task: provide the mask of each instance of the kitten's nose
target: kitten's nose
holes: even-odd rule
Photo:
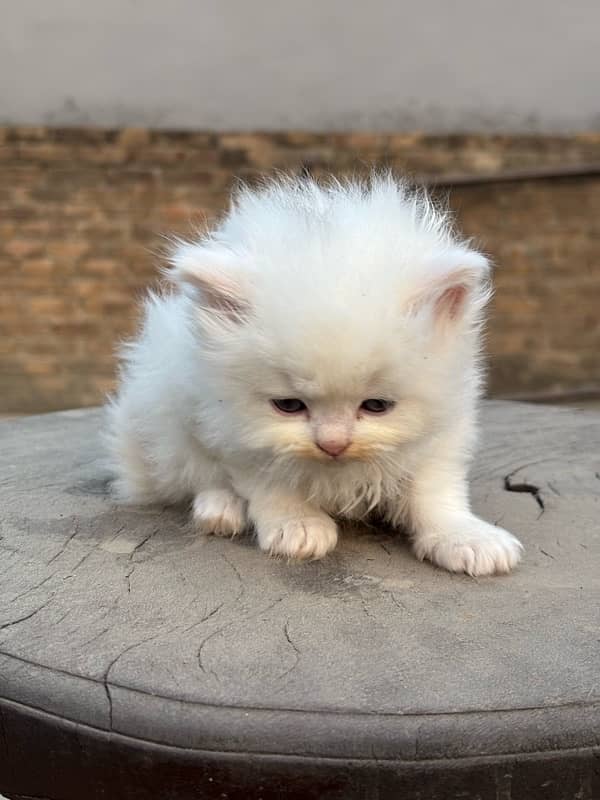
[[[342,454],[349,446],[350,442],[337,439],[338,440],[325,440],[317,441],[318,448],[332,457],[336,457]]]

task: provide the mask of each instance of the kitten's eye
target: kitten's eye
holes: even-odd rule
[[[299,399],[295,398],[287,398],[283,399],[272,399],[271,402],[274,407],[281,412],[287,414],[298,414],[308,409],[305,403]]]
[[[361,404],[360,409],[369,413],[376,414],[381,414],[391,409],[395,404],[394,402],[381,399],[367,399]]]

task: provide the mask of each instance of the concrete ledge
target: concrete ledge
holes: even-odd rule
[[[509,403],[487,403],[483,416],[484,441],[472,477],[477,512],[517,533],[528,549],[523,565],[511,576],[476,580],[448,574],[414,560],[402,538],[377,529],[348,529],[335,553],[323,562],[291,565],[267,559],[246,539],[199,538],[189,526],[185,509],[118,508],[111,502],[97,440],[102,418],[97,409],[0,422],[0,536],[0,792],[10,797],[42,797],[57,800],[149,798],[391,798],[437,800],[450,798],[592,800],[600,795],[593,764],[600,721],[599,646],[600,556],[600,414]]]

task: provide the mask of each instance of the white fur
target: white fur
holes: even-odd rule
[[[262,550],[288,557],[320,558],[335,546],[338,532],[333,517],[362,518],[375,509],[393,524],[409,529],[416,555],[448,569],[478,575],[509,571],[520,559],[521,546],[511,534],[475,518],[469,508],[466,473],[475,437],[475,412],[482,384],[478,358],[483,311],[489,295],[487,260],[454,234],[445,215],[425,197],[386,174],[364,182],[318,184],[308,180],[278,179],[257,190],[241,189],[218,228],[194,243],[179,243],[171,260],[174,292],[148,298],[142,332],[124,351],[121,388],[110,406],[110,438],[120,495],[129,502],[175,501],[194,497],[194,516],[201,531],[232,535],[252,523]],[[301,398],[309,412],[287,417],[272,408],[271,398]],[[366,414],[358,408],[367,397],[395,401],[395,406],[383,415]],[[322,447],[349,447],[338,459],[323,452]]]

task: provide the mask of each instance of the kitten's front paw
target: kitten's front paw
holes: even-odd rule
[[[258,527],[258,539],[261,549],[274,556],[283,556],[294,559],[321,559],[336,546],[337,540],[337,526],[331,518],[324,515],[299,519],[285,519],[270,524],[267,528]]]
[[[468,517],[461,521],[453,521],[447,530],[439,530],[434,533],[425,532],[415,538],[413,545],[414,551],[419,560],[428,559],[435,564],[452,572],[463,572],[475,577],[508,572],[520,561],[523,549],[522,545],[513,535],[501,528],[494,526],[475,517]]]
[[[195,496],[193,507],[193,519],[198,530],[202,533],[223,536],[233,536],[243,531],[247,524],[246,509],[246,503],[232,491],[225,489],[203,491]]]

